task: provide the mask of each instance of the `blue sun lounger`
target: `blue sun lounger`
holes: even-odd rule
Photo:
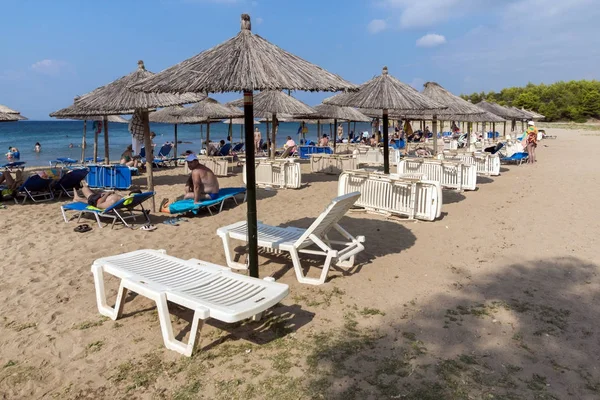
[[[69,167],[75,164],[79,161],[68,157],[60,157],[55,160],[49,161],[50,166],[57,167],[61,164],[67,167]]]
[[[81,168],[79,169],[73,169],[72,171],[65,174],[54,184],[53,188],[55,192],[59,192],[59,199],[63,193],[70,197],[74,196],[68,192],[72,193],[74,189],[79,187],[81,183],[86,177],[89,171],[85,168]]]
[[[61,206],[61,211],[66,224],[69,221],[66,215],[66,211],[74,211],[79,212],[77,222],[79,222],[83,214],[91,214],[95,217],[99,227],[102,228],[100,217],[108,218],[112,219],[111,230],[114,226],[118,219],[126,226],[133,229],[131,225],[127,223],[127,219],[134,219],[139,216],[143,216],[148,224],[150,221],[149,216],[143,206],[143,203],[154,196],[155,192],[145,192],[130,195],[125,197],[110,207],[105,209],[100,209],[81,202],[74,202],[65,204]]]
[[[180,214],[188,212],[198,213],[200,209],[206,208],[212,216],[213,215],[212,208],[219,207],[218,212],[221,212],[226,199],[233,199],[236,205],[238,204],[237,199],[234,197],[239,194],[246,194],[246,188],[242,187],[237,188],[224,188],[219,190],[218,198],[211,200],[207,199],[197,203],[192,199],[179,200],[169,205],[169,212],[172,214]],[[246,199],[244,195],[244,202]]]
[[[527,160],[528,158],[528,153],[524,152],[518,152],[513,154],[509,157],[501,157],[500,161],[503,163],[514,163],[518,165],[521,165],[523,161]]]
[[[14,162],[10,162],[2,165],[1,168],[3,168],[9,171],[11,171],[15,169],[19,169],[23,170],[26,163],[25,161],[18,161]]]
[[[46,179],[41,177],[37,174],[33,174],[32,176],[28,177],[22,185],[18,188],[14,199],[15,203],[18,203],[18,197],[22,196],[23,200],[21,204],[25,203],[27,199],[31,199],[34,202],[39,202],[48,201],[54,199],[54,194],[52,188],[53,179]]]

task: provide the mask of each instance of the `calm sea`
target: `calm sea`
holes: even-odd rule
[[[20,121],[0,123],[0,153],[2,157],[0,164],[4,163],[9,146],[17,147],[21,153],[20,161],[26,161],[28,166],[44,166],[58,157],[69,157],[80,160],[83,126],[83,121]],[[121,154],[131,142],[131,136],[127,129],[127,124],[109,123],[109,134],[110,156],[111,162],[117,161]],[[185,142],[178,144],[178,153],[190,150],[198,152],[201,147],[201,130],[200,125],[178,125],[178,140]],[[151,129],[157,135],[154,141],[158,147],[167,141],[173,141],[173,125],[151,123]],[[280,123],[277,139],[279,147],[284,144],[288,135],[298,142],[298,123]],[[212,142],[227,138],[229,125],[224,123],[212,123],[210,129],[210,136]],[[93,153],[93,141],[92,122],[88,122],[86,157],[91,157]],[[305,138],[315,140],[317,136],[317,124],[307,124],[308,132]],[[233,142],[241,142],[240,125],[232,125]],[[104,139],[102,133],[99,137],[99,158],[104,156]],[[356,123],[356,131],[371,130],[368,123]],[[40,142],[42,151],[38,154],[33,151],[36,142]],[[257,125],[265,138],[266,124]],[[323,132],[329,134],[329,125],[322,126]],[[202,126],[202,137],[206,138],[206,126]],[[344,124],[344,132],[347,136],[347,124]],[[350,129],[355,129],[353,123]]]

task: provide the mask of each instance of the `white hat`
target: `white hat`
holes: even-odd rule
[[[186,163],[187,162],[191,162],[195,160],[198,160],[197,156],[195,154],[191,154],[189,155],[185,158]]]
[[[532,121],[528,121],[528,125],[533,126],[534,126],[534,121],[530,120]]]

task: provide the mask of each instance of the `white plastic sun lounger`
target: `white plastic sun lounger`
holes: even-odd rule
[[[399,175],[406,174],[414,174],[421,173],[427,176],[426,180],[438,181],[442,187],[451,189],[462,190],[476,190],[477,171],[475,165],[470,164],[466,164],[461,161],[412,158],[407,158],[398,163],[397,171]]]
[[[452,152],[444,151],[443,153],[438,155],[438,159],[451,160],[456,160],[461,161],[467,164],[472,164],[476,165],[478,175],[491,176],[496,176],[500,175],[500,159],[498,154],[491,155],[493,154],[482,152],[470,152],[466,153],[458,152]]]
[[[128,253],[97,259],[92,266],[99,312],[103,315],[115,320],[121,316],[127,291],[131,290],[156,302],[163,339],[166,347],[187,356],[191,356],[196,346],[198,335],[205,319],[214,318],[224,322],[232,323],[260,314],[287,296],[289,289],[287,285],[244,276],[234,273],[228,268],[194,259],[184,260],[167,255],[164,250],[140,250]],[[184,343],[176,339],[173,333],[167,301],[194,310],[193,320],[188,343]],[[104,272],[121,279],[114,308],[110,307],[107,302],[104,284]]]
[[[296,189],[301,187],[301,171],[300,164],[296,163],[293,159],[280,159],[276,160],[262,159],[255,160],[256,185],[260,187],[281,188],[292,188]],[[244,163],[243,172],[243,180],[245,184],[247,183],[246,174],[247,163]]]
[[[329,205],[307,230],[294,227],[278,227],[258,223],[258,246],[267,249],[286,252],[290,253],[297,279],[301,283],[319,285],[324,283],[332,262],[342,268],[351,268],[354,264],[355,255],[365,249],[363,243],[365,239],[363,236],[354,237],[341,227],[338,223],[358,199],[360,193],[350,193],[333,199]],[[233,261],[231,239],[246,241],[248,236],[246,221],[241,221],[234,224],[219,228],[216,233],[222,238],[228,266],[237,269],[247,269],[247,265]],[[319,278],[309,278],[304,275],[300,259],[300,253],[326,256],[326,258]],[[346,241],[337,241],[328,239],[328,234],[333,230],[337,231]]]
[[[358,191],[361,195],[355,204],[371,212],[386,215],[399,215],[414,219],[433,221],[441,216],[442,196],[442,190],[439,182],[417,179],[412,179],[395,175],[387,175],[379,173],[371,173],[359,170],[357,171],[347,171],[341,174],[338,184],[338,195]]]
[[[311,172],[315,173],[338,174],[345,170],[353,170],[357,168],[357,159],[355,155],[349,154],[310,154]]]

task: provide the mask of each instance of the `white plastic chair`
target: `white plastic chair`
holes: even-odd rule
[[[141,250],[99,259],[92,264],[99,313],[115,320],[121,317],[127,292],[131,290],[156,302],[163,339],[166,347],[190,357],[196,348],[197,338],[205,319],[214,318],[224,322],[233,323],[250,317],[257,316],[286,297],[289,292],[288,285],[244,276],[234,273],[228,268],[195,259],[185,260],[166,255],[164,250]],[[193,310],[194,314],[188,344],[175,339],[169,314],[168,301]],[[114,308],[108,305],[104,283],[104,272],[121,279]]]
[[[338,224],[340,220],[354,204],[359,197],[360,193],[350,193],[333,199],[331,203],[311,225],[308,229],[304,229],[293,227],[279,227],[258,223],[258,246],[270,250],[289,252],[291,257],[298,282],[315,285],[319,285],[324,283],[332,262],[343,268],[351,268],[354,264],[355,255],[364,249],[364,236],[354,237]],[[233,239],[247,242],[248,234],[246,220],[234,224],[219,228],[216,233],[222,238],[228,266],[237,269],[248,269],[247,265],[233,261],[231,240]],[[300,253],[319,255],[325,256],[325,261],[319,278],[309,278],[304,275],[300,258]],[[334,229],[348,241],[337,241],[328,239],[328,235]],[[338,250],[333,247],[344,246]]]

